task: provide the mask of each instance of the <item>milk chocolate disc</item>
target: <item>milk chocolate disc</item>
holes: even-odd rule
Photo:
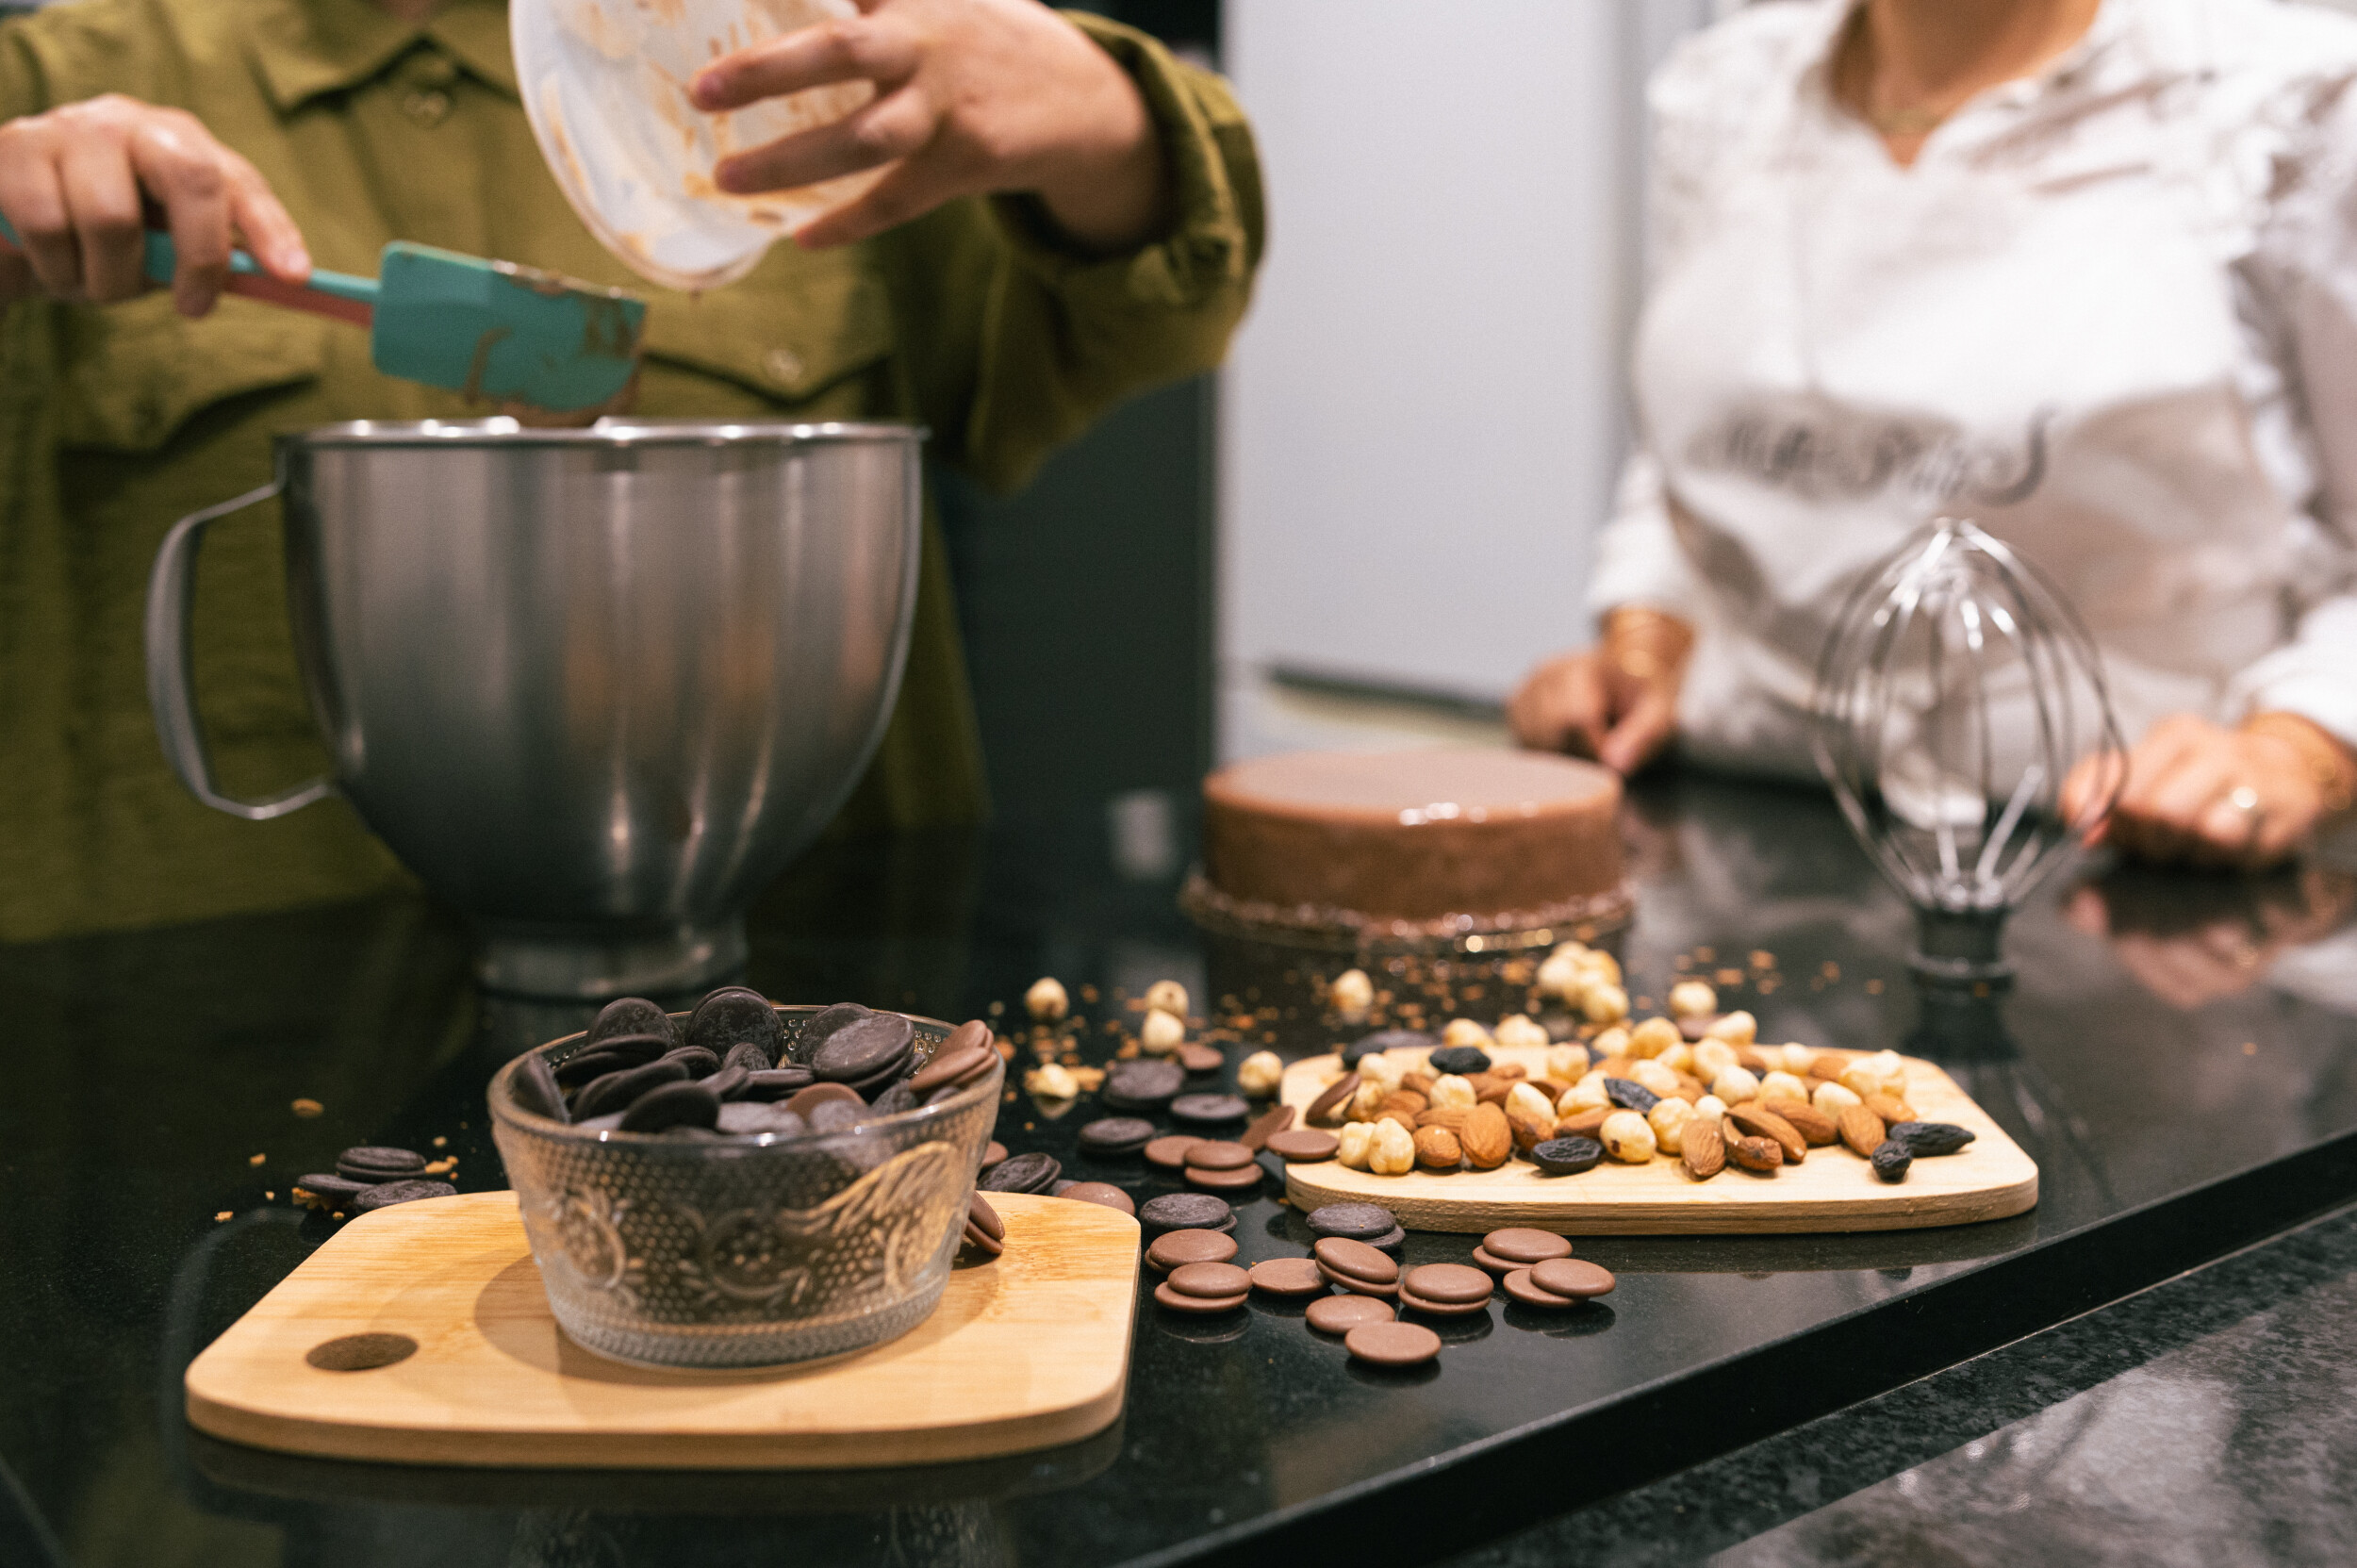
[[[1247,1270],[1229,1263],[1202,1262],[1184,1264],[1173,1269],[1167,1278],[1168,1288],[1178,1294],[1203,1299],[1224,1299],[1246,1291],[1251,1285]]]
[[[1433,1331],[1419,1325],[1396,1322],[1366,1324],[1350,1329],[1344,1339],[1345,1347],[1353,1358],[1384,1367],[1409,1367],[1430,1362],[1440,1354],[1442,1341]]]
[[[1191,1263],[1225,1263],[1233,1258],[1239,1248],[1232,1236],[1219,1231],[1189,1229],[1167,1231],[1156,1238],[1146,1250],[1146,1259],[1149,1265],[1164,1272]]]
[[[1219,1140],[1201,1140],[1187,1154],[1186,1164],[1189,1168],[1210,1170],[1228,1170],[1244,1168],[1254,1164],[1254,1151],[1241,1143]]]
[[[1166,1308],[1184,1312],[1208,1314],[1227,1312],[1244,1305],[1248,1292],[1223,1298],[1205,1298],[1190,1296],[1175,1291],[1165,1282],[1155,1286],[1154,1296],[1157,1302]]]
[[[1122,1189],[1109,1183],[1093,1181],[1080,1181],[1062,1185],[1055,1196],[1109,1208],[1126,1214],[1135,1214],[1134,1201]]]
[[[1493,1257],[1526,1265],[1555,1258],[1571,1257],[1574,1250],[1571,1243],[1559,1235],[1533,1229],[1508,1228],[1489,1232],[1481,1244]]]
[[[1291,1106],[1278,1105],[1256,1117],[1238,1139],[1248,1148],[1258,1151],[1263,1148],[1271,1137],[1293,1127],[1294,1113]]]
[[[1493,1291],[1492,1277],[1476,1268],[1461,1264],[1437,1263],[1423,1265],[1409,1271],[1400,1280],[1404,1296],[1411,1295],[1421,1300],[1450,1305],[1486,1302]]]
[[[1523,1268],[1508,1274],[1501,1280],[1500,1288],[1509,1299],[1525,1306],[1553,1311],[1568,1310],[1582,1305],[1581,1298],[1559,1296],[1542,1289],[1532,1281],[1529,1268]]]
[[[1322,1131],[1304,1129],[1275,1133],[1266,1140],[1265,1148],[1289,1163],[1314,1163],[1333,1158],[1338,1151],[1339,1140],[1335,1135]]]
[[[1312,1248],[1316,1260],[1330,1272],[1346,1276],[1355,1280],[1380,1286],[1390,1286],[1399,1279],[1399,1266],[1393,1259],[1364,1243],[1339,1237],[1326,1237],[1319,1240]]]
[[[1346,1334],[1351,1329],[1367,1324],[1393,1322],[1397,1314],[1385,1301],[1370,1296],[1349,1294],[1339,1296],[1327,1296],[1310,1302],[1306,1313],[1307,1320],[1311,1328],[1329,1334]]]
[[[1547,1260],[1532,1266],[1532,1282],[1543,1290],[1558,1296],[1585,1299],[1608,1294],[1615,1288],[1616,1280],[1609,1271],[1589,1261],[1573,1258]]]
[[[1240,1168],[1227,1169],[1206,1169],[1190,1164],[1184,1174],[1189,1183],[1203,1190],[1227,1193],[1239,1193],[1258,1189],[1264,1174],[1256,1163]]]
[[[1313,1260],[1306,1258],[1269,1259],[1255,1264],[1248,1270],[1251,1288],[1282,1297],[1325,1296],[1329,1289],[1328,1282]]]
[[[1153,1139],[1144,1147],[1143,1153],[1147,1163],[1162,1169],[1180,1170],[1187,1164],[1187,1155],[1194,1146],[1205,1140],[1192,1134],[1173,1134]]]

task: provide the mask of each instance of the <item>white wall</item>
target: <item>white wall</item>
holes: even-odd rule
[[[1642,74],[1670,41],[1709,14],[1712,0],[1227,0],[1223,54],[1256,127],[1268,180],[1272,239],[1257,302],[1225,372],[1221,411],[1221,652],[1226,754],[1258,751],[1247,709],[1257,672],[1273,663],[1499,699],[1534,658],[1586,637],[1581,594],[1589,536],[1603,514],[1625,440],[1622,361],[1638,286]]]

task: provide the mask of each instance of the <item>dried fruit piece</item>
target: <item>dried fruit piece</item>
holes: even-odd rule
[[[1687,1171],[1697,1180],[1706,1180],[1719,1173],[1726,1164],[1726,1149],[1718,1123],[1706,1117],[1697,1115],[1689,1119],[1681,1129],[1682,1157]]]
[[[1904,1180],[1914,1157],[1904,1145],[1894,1140],[1888,1140],[1876,1148],[1871,1157],[1871,1164],[1874,1174],[1882,1180],[1894,1183]]]
[[[1727,1116],[1743,1133],[1769,1138],[1781,1147],[1786,1163],[1798,1164],[1805,1158],[1806,1141],[1793,1124],[1755,1101],[1730,1105]]]
[[[1655,1091],[1631,1079],[1608,1077],[1604,1081],[1604,1087],[1609,1100],[1615,1107],[1642,1114],[1650,1112],[1660,1097]]]
[[[1413,1140],[1415,1162],[1420,1166],[1438,1171],[1456,1171],[1462,1163],[1464,1153],[1457,1133],[1443,1126],[1429,1126],[1419,1130]]]
[[[1886,1140],[1886,1128],[1882,1119],[1861,1104],[1848,1107],[1841,1111],[1838,1120],[1838,1129],[1841,1140],[1846,1147],[1862,1158],[1871,1158],[1874,1152]]]
[[[1754,1172],[1772,1175],[1784,1165],[1784,1151],[1774,1139],[1761,1136],[1738,1136],[1728,1142],[1728,1157],[1738,1165]]]
[[[1477,1169],[1492,1169],[1504,1165],[1511,1156],[1515,1146],[1514,1136],[1506,1113],[1495,1104],[1485,1103],[1475,1106],[1459,1131],[1459,1141],[1465,1159]]]
[[[1831,1146],[1838,1138],[1838,1125],[1834,1117],[1805,1102],[1772,1098],[1763,1102],[1766,1109],[1791,1124],[1810,1147]]]
[[[1938,1156],[1955,1153],[1976,1138],[1976,1133],[1954,1124],[1909,1120],[1889,1125],[1887,1138],[1904,1145],[1913,1156]]]

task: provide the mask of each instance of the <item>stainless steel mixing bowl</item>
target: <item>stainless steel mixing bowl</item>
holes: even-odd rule
[[[279,438],[274,484],[182,520],[167,536],[151,577],[146,631],[150,698],[166,754],[193,794],[215,808],[258,821],[340,792],[430,890],[478,924],[486,984],[525,994],[591,998],[694,987],[742,964],[742,909],[828,821],[856,782],[888,721],[905,661],[918,578],[921,430],[895,424],[745,424],[607,420],[587,430],[534,430],[507,421],[338,424]],[[190,683],[189,623],[197,551],[209,522],[275,494],[284,496],[288,585],[299,662],[335,771],[263,801],[231,799],[213,781]]]

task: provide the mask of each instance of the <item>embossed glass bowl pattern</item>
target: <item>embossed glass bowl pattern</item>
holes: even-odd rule
[[[860,1349],[903,1334],[930,1315],[946,1287],[981,1156],[995,1123],[1004,1066],[941,1103],[886,1115],[842,1131],[705,1139],[573,1129],[520,1110],[509,1094],[520,1057],[495,1075],[488,1092],[494,1132],[556,1321],[578,1345],[618,1360],[674,1366],[726,1367],[781,1363]],[[920,1061],[929,1060],[951,1026],[912,1015]],[[778,1007],[789,1048],[818,1007]],[[578,1033],[536,1048],[556,1066],[584,1045]]]

